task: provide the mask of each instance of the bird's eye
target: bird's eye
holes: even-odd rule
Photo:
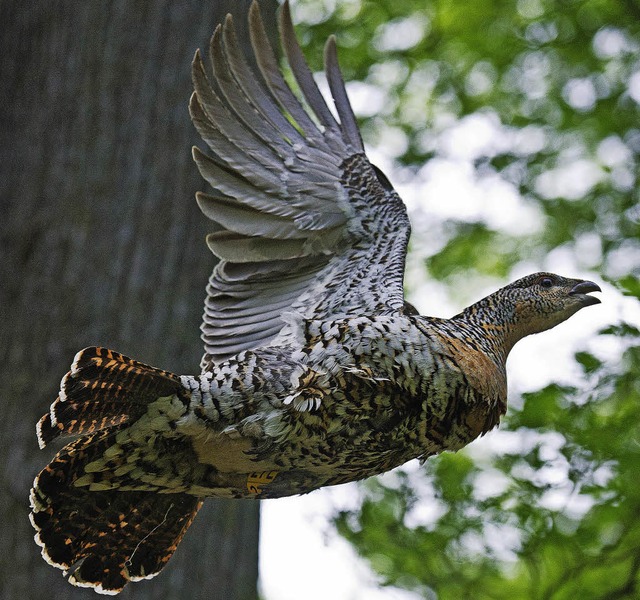
[[[553,283],[553,280],[549,277],[542,277],[539,281],[540,286],[544,288],[548,288],[552,287]]]

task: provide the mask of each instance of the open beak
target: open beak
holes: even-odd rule
[[[587,295],[591,292],[601,292],[601,288],[596,283],[589,281],[580,281],[570,290],[569,295],[574,296],[578,296],[583,306],[595,305],[602,302],[598,297]]]

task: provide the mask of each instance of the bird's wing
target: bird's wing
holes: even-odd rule
[[[189,106],[193,122],[212,152],[208,156],[194,147],[195,162],[214,192],[196,194],[200,209],[217,225],[206,241],[219,260],[209,281],[202,329],[205,346],[203,369],[240,352],[270,343],[286,324],[282,314],[294,312],[308,318],[323,318],[351,314],[382,314],[403,309],[403,266],[410,229],[404,205],[383,174],[368,161],[337,62],[335,42],[331,37],[325,46],[325,71],[339,120],[334,117],[320,93],[296,39],[287,2],[283,6],[278,20],[282,47],[303,100],[298,99],[284,77],[266,33],[256,1],[248,14],[253,55],[250,61],[243,53],[230,16],[214,33],[209,50],[213,73],[207,74],[199,52],[193,62],[194,93]]]

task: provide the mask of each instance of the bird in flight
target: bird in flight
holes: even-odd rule
[[[192,120],[210,151],[193,150],[195,162],[213,191],[196,195],[201,210],[215,223],[206,243],[219,260],[208,283],[202,331],[205,346],[200,375],[178,375],[142,364],[107,348],[88,347],[77,354],[53,404],[36,426],[41,448],[60,437],[74,436],[33,481],[30,516],[45,561],[65,571],[71,583],[109,594],[119,593],[128,582],[156,576],[168,561],[206,498],[278,498],[377,475],[417,457],[422,460],[446,450],[456,451],[496,426],[507,408],[506,358],[516,342],[526,336],[556,326],[584,307],[600,302],[588,293],[601,290],[595,283],[539,272],[517,280],[448,319],[421,316],[403,297],[403,278],[410,226],[404,204],[383,173],[369,162],[337,62],[335,39],[330,37],[325,47],[325,71],[337,118],[322,97],[296,39],[287,2],[280,8],[279,27],[282,48],[300,94],[293,93],[267,36],[256,1],[248,14],[252,58],[245,55],[231,16],[215,31],[210,44],[210,72],[197,52],[193,62]]]

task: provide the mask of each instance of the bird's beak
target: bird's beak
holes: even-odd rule
[[[595,305],[602,302],[598,297],[587,295],[591,292],[601,292],[601,288],[595,283],[591,281],[580,281],[570,290],[569,295],[578,297],[583,306]]]

